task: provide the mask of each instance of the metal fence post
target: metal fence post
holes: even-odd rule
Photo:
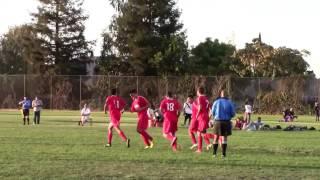
[[[24,97],[26,97],[26,74],[24,74]]]
[[[50,110],[53,110],[53,78],[51,74],[50,77]]]
[[[258,78],[258,97],[261,96],[261,78]],[[258,99],[258,103],[259,113],[261,109],[260,110],[261,106],[261,101],[260,103],[261,99],[260,101],[261,98]]]
[[[82,75],[80,75],[79,80],[80,85],[79,83],[79,89],[80,89],[79,91],[80,95],[79,93],[80,98],[79,96],[80,100],[79,107],[81,110],[82,96]]]
[[[136,86],[137,92],[139,95],[139,76],[136,76]]]

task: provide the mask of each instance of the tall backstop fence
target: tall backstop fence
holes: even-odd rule
[[[0,109],[13,109],[18,107],[18,102],[25,96],[33,99],[36,95],[43,100],[45,109],[59,109],[74,110],[78,109],[85,103],[89,103],[92,109],[97,110],[101,110],[103,106],[110,89],[115,88],[119,89],[119,94],[126,100],[128,104],[132,101],[129,96],[130,89],[137,89],[140,95],[147,97],[156,107],[168,90],[174,93],[182,104],[188,95],[194,95],[198,86],[205,86],[208,97],[213,101],[218,95],[219,89],[225,89],[229,97],[234,101],[238,111],[242,111],[245,102],[248,101],[253,105],[256,112],[269,114],[282,112],[283,108],[293,107],[299,113],[313,113],[314,103],[320,100],[320,79],[309,77],[291,77],[271,79],[272,78],[238,78],[227,76],[216,77],[210,76],[186,76],[174,77],[130,76],[73,76],[61,75],[49,76],[27,75],[0,75]]]

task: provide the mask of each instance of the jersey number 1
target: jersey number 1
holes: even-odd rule
[[[120,107],[119,102],[117,99],[115,102],[114,100],[114,105],[115,105],[118,110],[120,108],[119,105]]]

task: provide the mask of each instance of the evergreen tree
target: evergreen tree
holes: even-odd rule
[[[38,12],[33,14],[34,20],[34,29],[41,44],[42,50],[45,54],[44,59],[44,63],[48,66],[54,67],[56,73],[69,74],[81,74],[85,73],[84,68],[86,67],[80,62],[87,59],[89,52],[89,42],[85,41],[84,32],[85,29],[84,22],[89,16],[83,15],[83,10],[82,8],[83,0],[39,0],[41,4],[38,8]]]
[[[125,73],[132,72],[137,75],[159,75],[180,74],[184,72],[187,58],[188,58],[188,53],[185,34],[182,30],[183,24],[179,22],[180,12],[176,7],[175,1],[171,0],[130,0],[126,1],[116,0],[111,0],[112,5],[117,9],[119,14],[115,15],[110,26],[110,31],[103,36],[107,38],[113,53],[116,58],[102,58],[103,61],[115,61],[119,63],[111,63],[113,64],[126,64],[128,65],[124,72]],[[119,69],[118,71],[123,71],[123,69]]]

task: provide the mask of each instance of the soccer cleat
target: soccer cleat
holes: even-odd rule
[[[178,152],[182,150],[182,146],[179,144],[175,145],[177,146],[172,146],[173,153],[174,152]]]
[[[197,150],[196,152],[195,150],[195,153],[200,154],[203,152],[201,150]]]
[[[197,148],[198,145],[197,144],[193,144],[190,148],[191,150],[195,150],[193,149]]]
[[[216,158],[218,156],[215,154],[211,157]]]
[[[172,147],[173,152],[177,152],[178,151],[177,147]]]
[[[226,158],[226,155],[221,155],[222,158]]]
[[[144,150],[145,149],[150,149],[150,146],[145,146]]]
[[[214,147],[212,146],[214,145],[210,144],[206,146],[206,150],[208,151],[212,148]]]
[[[131,147],[130,146],[130,139],[127,139],[126,142],[127,148]]]
[[[109,143],[104,146],[106,148],[111,147],[111,144]]]
[[[152,140],[148,143],[150,143],[149,148],[153,148],[154,144],[154,141]]]
[[[177,137],[174,137],[171,143],[171,147],[172,146],[177,142]]]

